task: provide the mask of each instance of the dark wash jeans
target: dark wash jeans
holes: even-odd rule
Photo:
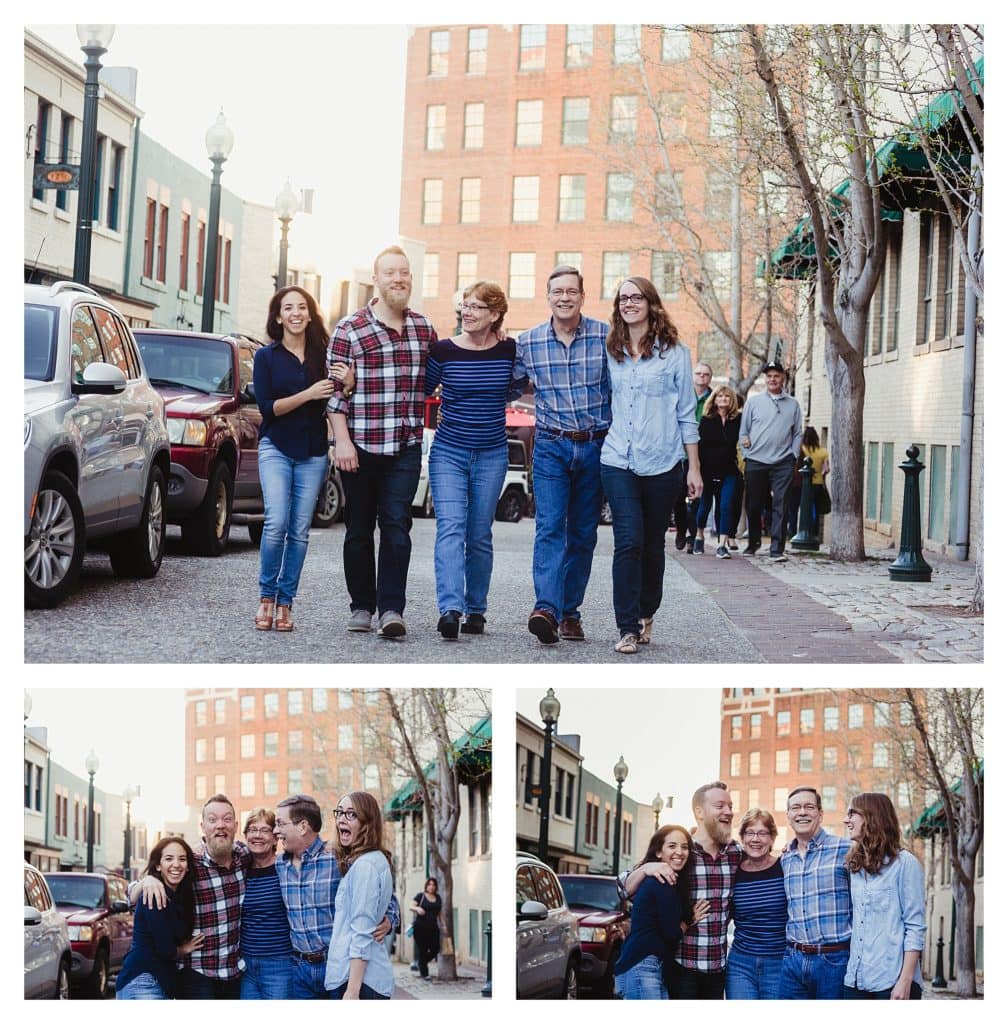
[[[725,981],[725,971],[705,972],[686,968],[674,960],[666,964],[666,977],[670,1000],[720,1000],[724,999]]]
[[[887,1000],[891,999],[892,988],[875,992],[865,991],[849,987],[845,985],[843,995],[844,1000]],[[909,1000],[922,1000],[922,988],[917,982],[911,982]]]
[[[240,999],[241,978],[227,980],[212,978],[198,972],[187,966],[179,974],[177,985],[177,998],[191,1000]]]
[[[759,546],[761,532],[754,527],[761,522],[762,511],[772,490],[772,517],[770,533],[771,541],[770,549],[772,554],[783,553],[785,548],[787,519],[787,503],[793,474],[794,458],[789,455],[783,460],[770,464],[747,459],[745,474],[746,508],[749,525],[749,539],[748,544],[750,548]]]
[[[387,611],[404,612],[406,584],[411,554],[412,501],[418,484],[421,464],[421,446],[417,444],[406,448],[396,455],[376,455],[357,448],[359,467],[357,472],[341,474],[346,497],[345,518],[346,529],[343,549],[344,569],[351,610],[364,609],[381,614]],[[379,531],[379,542],[376,574],[374,534],[376,524]]]
[[[684,465],[680,462],[669,471],[651,476],[641,476],[630,471],[605,465],[601,466],[602,484],[611,509],[614,547],[612,572],[613,582],[613,603],[617,626],[621,635],[639,633],[642,618],[652,618],[661,603],[665,562],[665,538],[669,517],[684,484]]]

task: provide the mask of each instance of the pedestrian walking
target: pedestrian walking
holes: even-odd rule
[[[737,522],[736,493],[741,483],[737,457],[741,416],[734,389],[726,385],[716,387],[707,399],[699,424],[699,457],[703,488],[697,513],[697,536],[700,543],[699,553],[703,551],[703,535],[712,506],[714,511],[714,527],[717,537],[716,557],[723,559],[730,558],[728,543]]]
[[[823,519],[831,510],[831,501],[826,484],[826,477],[830,471],[828,451],[820,442],[818,433],[813,426],[807,426],[802,436],[801,461],[806,457],[812,460],[813,475],[811,479],[812,491],[812,513],[813,529],[821,540],[823,531]]]
[[[436,959],[439,953],[441,936],[439,921],[442,909],[442,901],[438,891],[438,883],[434,877],[428,877],[422,892],[417,893],[410,909],[414,913],[413,928],[413,935],[415,947],[415,957],[420,977],[424,979],[429,979],[428,964]]]
[[[686,550],[687,554],[697,552],[702,553],[704,548],[704,539],[702,530],[698,532],[697,515],[699,508],[698,502],[690,498],[687,492],[683,490],[674,508],[675,546],[677,550]],[[692,379],[696,405],[695,412],[696,419],[699,424],[706,402],[712,393],[710,385],[713,373],[711,365],[702,361],[693,366]],[[696,548],[699,539],[699,549]]]

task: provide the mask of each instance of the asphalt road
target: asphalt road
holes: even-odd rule
[[[530,572],[534,522],[494,523],[495,562],[485,635],[446,643],[436,632],[433,567],[434,520],[416,519],[413,528],[413,550],[405,614],[409,635],[400,641],[381,640],[376,634],[351,634],[344,627],[350,609],[342,569],[343,525],[313,531],[298,598],[294,605],[295,630],[288,634],[256,632],[252,623],[257,603],[258,550],[250,543],[245,527],[234,527],[228,552],[218,559],[189,556],[182,549],[177,528],[170,528],[164,564],[154,581],[115,580],[105,556],[88,554],[79,590],[54,611],[25,611],[24,656],[28,663],[410,663],[446,665],[471,663],[549,665],[598,663],[755,662],[766,661],[700,586],[669,556],[666,566],[664,602],[655,620],[653,643],[633,658],[616,654],[612,648],[618,638],[611,606],[612,537],[609,527],[600,527],[591,580],[581,614],[588,640],[543,647],[527,630],[526,621],[535,601]]]

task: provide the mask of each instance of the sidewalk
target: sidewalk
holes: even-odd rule
[[[787,563],[770,563],[767,543],[755,557],[743,557],[741,550],[725,561],[712,554],[690,555],[675,550],[670,532],[666,551],[697,581],[770,663],[981,663],[983,659],[983,617],[968,614],[976,569],[970,564],[926,556],[933,569],[931,583],[895,582],[887,574],[895,553],[871,550],[865,563],[833,562],[826,547],[815,553],[788,552]]]
[[[452,1000],[471,999],[482,999],[481,991],[485,983],[485,971],[478,970],[474,965],[461,966],[457,969],[458,981],[441,981],[436,976],[436,965],[431,965],[431,980],[427,981],[421,980],[418,974],[410,971],[409,965],[393,960],[395,987],[392,999]]]

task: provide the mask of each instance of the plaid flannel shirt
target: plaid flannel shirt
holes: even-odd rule
[[[853,844],[847,837],[833,836],[821,828],[810,841],[804,858],[797,852],[797,839],[793,839],[785,849],[781,857],[788,907],[787,942],[813,945],[843,944],[850,940],[852,932],[852,905],[849,872],[845,863],[846,856]]]
[[[438,339],[431,323],[425,316],[406,309],[402,333],[395,331],[376,318],[374,311],[376,299],[360,310],[338,322],[327,350],[327,366],[341,362],[355,365],[355,393],[349,401],[339,391],[327,402],[327,411],[346,414],[350,435],[356,446],[373,454],[396,455],[409,445],[421,443],[424,423],[425,369],[429,346]]]
[[[204,845],[197,855],[194,868],[195,928],[204,935],[203,945],[185,958],[185,963],[201,974],[214,979],[237,979],[240,975],[239,965],[240,915],[245,888],[245,875],[251,864],[251,855],[244,844],[235,842],[232,863],[228,868],[221,868],[212,858]]]
[[[684,911],[689,919],[692,915],[692,905],[699,900],[709,900],[711,905],[707,917],[698,924],[691,924],[684,934],[675,956],[676,961],[685,968],[705,973],[715,973],[725,970],[727,951],[727,934],[731,892],[735,874],[745,855],[738,841],[732,840],[713,857],[695,842],[693,852],[693,880],[684,900]]]

